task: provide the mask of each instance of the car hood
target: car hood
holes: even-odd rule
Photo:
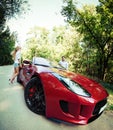
[[[79,84],[86,90],[90,93],[93,98],[97,100],[98,99],[99,100],[103,99],[103,98],[108,96],[108,94],[104,87],[100,85],[100,84],[95,81],[84,76],[79,74],[75,74],[75,73],[63,70],[58,70],[54,69],[53,71],[65,77],[70,78],[70,79],[75,81],[75,82]]]

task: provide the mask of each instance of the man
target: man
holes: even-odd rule
[[[62,58],[60,62],[59,61],[59,65],[63,67],[64,69],[68,70],[68,61],[67,63],[64,56],[62,56]]]

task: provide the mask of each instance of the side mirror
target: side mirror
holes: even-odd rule
[[[31,61],[29,60],[25,60],[24,59],[23,64],[27,64],[31,65]]]

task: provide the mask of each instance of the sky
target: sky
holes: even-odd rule
[[[35,26],[39,26],[44,27],[48,29],[50,29],[55,26],[65,25],[64,19],[60,12],[61,12],[62,6],[63,5],[62,0],[26,0],[29,2],[30,6],[30,10],[25,16],[21,17],[17,18],[19,19],[14,19],[14,18],[9,21],[8,24],[12,32],[13,31],[17,31],[18,35],[18,39],[21,44],[25,41],[27,37],[27,33],[30,29],[31,28]],[[77,0],[80,6],[84,4],[92,4],[96,5],[98,4],[98,0]]]

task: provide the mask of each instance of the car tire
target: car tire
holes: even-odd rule
[[[21,84],[22,82],[20,79],[20,72],[17,76],[17,82]]]
[[[27,84],[25,88],[24,95],[25,101],[29,109],[33,112],[37,114],[45,115],[45,98],[42,84],[39,78],[37,77],[35,77],[31,79]]]

